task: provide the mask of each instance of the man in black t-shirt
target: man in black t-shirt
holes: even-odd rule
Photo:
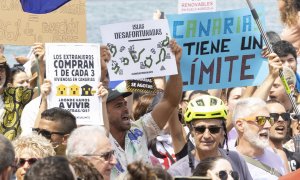
[[[285,161],[287,160],[288,162],[289,167],[291,171],[294,171],[300,167],[300,154],[298,153],[292,152],[284,148],[283,147],[283,142],[287,134],[287,129],[289,125],[291,120],[290,117],[290,113],[286,113],[284,106],[282,104],[275,100],[270,100],[267,102],[267,106],[270,112],[270,116],[274,118],[274,124],[270,129],[270,143],[271,147],[275,149],[280,157]],[[286,157],[283,156],[286,155]]]

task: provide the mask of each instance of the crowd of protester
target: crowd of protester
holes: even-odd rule
[[[240,180],[263,179],[300,179],[300,115],[296,113],[280,77],[278,72],[282,72],[290,89],[295,102],[300,104],[300,83],[297,68],[298,47],[300,39],[288,34],[299,36],[299,2],[295,0],[279,0],[279,8],[283,22],[286,26],[282,37],[273,31],[267,33],[275,53],[270,53],[266,50],[262,51],[262,58],[268,58],[269,73],[261,85],[254,87],[237,87],[226,89],[201,91],[197,90],[182,92],[182,82],[180,65],[182,53],[182,49],[174,40],[170,41],[170,48],[175,57],[178,74],[170,76],[166,81],[165,77],[155,78],[157,91],[153,93],[130,92],[126,89],[118,87],[114,89],[109,88],[107,64],[110,60],[110,54],[107,47],[101,45],[101,79],[97,92],[102,101],[103,126],[78,126],[74,114],[61,108],[47,108],[47,97],[51,91],[51,81],[44,78],[46,57],[43,44],[35,44],[33,48],[34,60],[30,67],[24,68],[23,63],[32,60],[24,58],[17,64],[10,68],[5,57],[4,45],[0,45],[0,179],[6,180],[10,179],[27,180],[41,179],[50,180],[97,179],[112,180],[116,179],[141,180],[185,178],[194,177],[200,179],[224,180],[229,179]]]

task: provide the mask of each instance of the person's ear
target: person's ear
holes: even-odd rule
[[[70,135],[71,134],[65,134],[63,137],[63,139],[62,144],[66,146],[67,145],[67,141]]]
[[[191,136],[194,137],[194,133],[191,121],[190,123],[187,124],[187,126],[189,129]]]
[[[235,125],[236,130],[240,132],[244,132],[244,124],[243,126],[244,121],[240,119],[237,119],[235,122],[234,127]]]

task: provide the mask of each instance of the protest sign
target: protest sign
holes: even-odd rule
[[[143,78],[145,79],[131,80],[127,80],[126,83],[126,87],[128,91],[133,92],[137,92],[152,93],[156,93],[157,89],[153,78]]]
[[[51,92],[48,98],[48,108],[59,107],[67,110],[73,113],[76,117],[78,125],[98,125],[103,124],[102,111],[102,105],[100,99],[97,95],[98,86],[100,81],[101,70],[100,65],[100,46],[97,44],[79,44],[53,43],[45,44],[46,56],[46,75],[47,79],[51,80]]]
[[[167,16],[172,34],[172,35],[183,48],[183,52],[181,64],[181,68],[183,79],[184,90],[192,90],[197,89],[202,90],[227,88],[241,86],[251,86],[260,84],[266,76],[268,71],[267,61],[261,57],[261,50],[263,45],[263,41],[254,19],[252,17],[250,10],[245,9],[227,11],[193,14],[171,15]],[[263,11],[261,7],[257,9],[262,19],[265,20],[261,15]]]
[[[20,0],[0,0],[0,41],[2,44],[23,45],[32,45],[36,42],[82,42],[80,43],[86,42],[86,21],[85,4],[86,0],[72,0],[54,11],[46,14],[35,14],[24,12],[21,5]]]
[[[169,34],[170,36],[169,28],[167,20],[152,20],[148,21],[144,21],[123,23],[101,26],[101,33],[103,42],[109,47],[111,54],[111,59],[108,65],[110,80],[122,80],[139,79],[144,78],[177,74],[176,62],[173,54],[171,53],[169,45],[170,39]]]
[[[216,11],[216,0],[178,0],[178,14],[189,13],[210,12],[212,12]]]

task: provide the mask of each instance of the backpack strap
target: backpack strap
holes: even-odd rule
[[[244,157],[245,161],[265,171],[269,173],[270,174],[274,175],[278,177],[282,176],[276,169],[269,166],[259,161],[248,156],[242,155]]]

